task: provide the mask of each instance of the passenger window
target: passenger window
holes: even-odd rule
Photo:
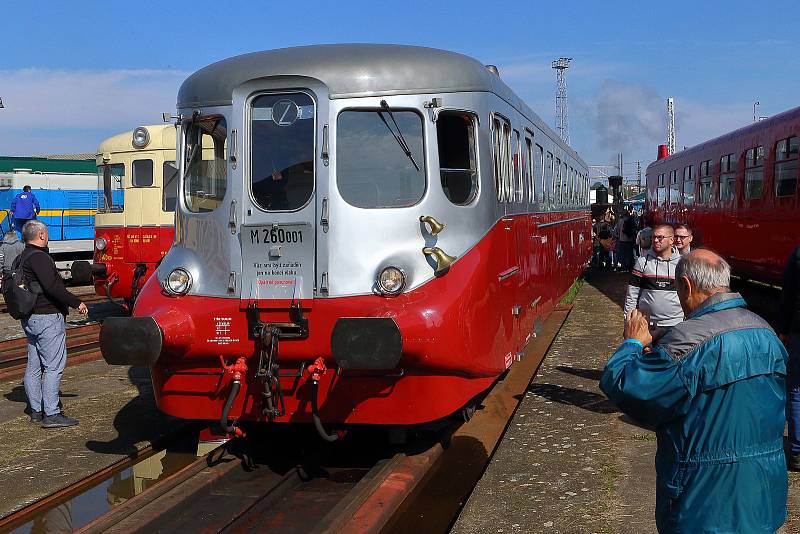
[[[183,195],[187,209],[192,212],[210,212],[217,208],[225,197],[227,186],[227,168],[226,151],[227,131],[225,117],[214,115],[187,121],[184,152],[186,167],[183,185]]]
[[[144,159],[142,160],[134,160],[132,164],[132,187],[148,187],[153,185],[153,161],[149,159]]]
[[[678,183],[678,173],[677,169],[670,171],[669,180],[669,197],[667,203],[669,205],[678,205],[680,198],[680,187]]]
[[[695,188],[694,165],[689,165],[684,167],[683,178],[683,183],[682,194],[684,207],[694,204],[695,200]]]
[[[775,193],[776,197],[790,197],[795,195],[797,190],[798,176],[798,152],[800,148],[800,137],[791,137],[782,140],[777,143],[775,151],[775,162],[774,166],[775,184]]]
[[[162,211],[167,212],[174,212],[176,207],[177,195],[177,185],[178,167],[174,161],[164,161],[162,169],[162,177],[163,181],[162,194]]]
[[[441,183],[444,193],[451,202],[458,205],[465,205],[471,203],[477,195],[478,189],[478,178],[475,148],[475,118],[470,114],[454,112],[441,112],[436,121]]]
[[[300,209],[308,203],[314,190],[314,143],[315,139],[314,120],[314,103],[311,97],[304,93],[283,93],[257,96],[252,102],[251,125],[252,138],[251,161],[251,186],[255,204],[268,211],[292,211]],[[365,142],[362,148],[364,156],[370,156],[370,146]],[[371,139],[367,137],[371,143],[379,142],[379,138]],[[379,123],[375,127],[376,131],[385,126]],[[373,160],[378,152],[371,151]],[[350,154],[343,152],[345,157]]]
[[[536,188],[537,196],[537,200],[540,204],[544,204],[546,197],[546,184],[544,174],[545,165],[544,164],[544,148],[536,143],[536,162],[534,166],[534,171],[538,173],[536,183],[538,184]]]
[[[497,196],[498,202],[511,202],[513,199],[513,187],[511,153],[511,129],[508,122],[496,116],[493,120],[493,127],[494,155],[493,159],[494,165],[495,182],[497,189]]]
[[[548,208],[552,208],[555,200],[554,156],[551,152],[547,152],[547,156],[545,168],[545,174],[547,197]]]
[[[524,192],[523,188],[524,188],[523,170],[526,162],[521,161],[522,155],[521,142],[519,132],[514,129],[514,139],[515,153],[513,159],[514,172],[513,176],[514,180],[514,188],[515,192],[513,201],[520,203],[523,201]]]
[[[745,189],[744,193],[746,199],[760,199],[763,194],[763,165],[764,151],[762,146],[758,146],[747,150],[745,160],[745,172],[744,176],[745,182]]]
[[[735,199],[735,178],[736,156],[735,154],[728,154],[720,159],[721,174],[720,175],[720,201],[724,203],[732,203]]]
[[[526,156],[525,176],[528,190],[527,202],[531,204],[535,203],[535,164],[534,159],[533,144],[530,138],[526,136],[525,140]]]
[[[708,160],[701,162],[700,169],[699,198],[699,202],[703,204],[710,204],[713,190],[710,172],[711,160]]]

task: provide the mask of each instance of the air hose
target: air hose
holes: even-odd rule
[[[229,424],[228,418],[230,410],[234,401],[240,390],[242,384],[237,380],[232,381],[230,392],[223,408],[220,419],[220,426],[225,432],[235,434],[237,429],[236,424]]]
[[[339,435],[335,433],[333,434],[328,434],[323,427],[321,419],[319,415],[318,402],[318,392],[320,379],[327,371],[323,358],[319,356],[314,363],[307,368],[311,379],[312,387],[312,396],[311,400],[312,416],[315,427],[322,439],[328,442],[333,442],[339,440]]]
[[[312,415],[315,427],[322,439],[328,442],[338,441],[339,437],[337,433],[328,434],[325,430],[322,424],[318,409],[318,392],[319,382],[313,379],[312,384],[312,400],[311,398]]]

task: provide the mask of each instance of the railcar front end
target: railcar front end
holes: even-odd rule
[[[159,408],[174,416],[194,419],[293,422],[310,422],[315,415],[330,423],[407,425],[435,420],[458,410],[486,388],[521,355],[537,324],[580,273],[590,254],[589,216],[577,184],[582,164],[574,153],[554,143],[547,128],[510,104],[512,96],[499,80],[476,61],[457,54],[413,47],[343,45],[288,49],[243,56],[209,66],[186,80],[179,94],[181,177],[174,245],[139,294],[132,318],[107,319],[101,335],[104,357],[111,363],[150,364]],[[552,159],[555,151],[576,184],[560,193],[570,208],[534,211],[533,142],[528,153],[518,135],[527,120]]]
[[[129,306],[170,247],[174,238],[174,213],[177,194],[177,166],[175,162],[175,126],[162,124],[145,126],[109,138],[100,145],[97,156],[97,184],[98,210],[95,218],[94,261],[91,266],[87,262],[73,263],[73,279],[93,282],[97,294],[125,300]]]

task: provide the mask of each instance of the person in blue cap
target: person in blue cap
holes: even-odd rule
[[[10,207],[14,220],[14,225],[17,232],[21,237],[24,224],[30,220],[35,219],[40,211],[40,206],[37,199],[31,190],[31,186],[25,185],[22,192],[16,195],[12,201]]]

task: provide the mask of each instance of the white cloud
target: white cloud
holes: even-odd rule
[[[159,122],[161,112],[174,110],[178,88],[189,73],[172,70],[140,70],[74,71],[34,69],[0,70],[0,92],[5,108],[0,111],[0,154],[24,154],[60,152],[78,149],[72,147],[90,147],[88,151],[94,150],[101,138],[133,128],[138,125]],[[91,139],[81,139],[88,132],[95,132]],[[56,146],[49,143],[62,143]]]

